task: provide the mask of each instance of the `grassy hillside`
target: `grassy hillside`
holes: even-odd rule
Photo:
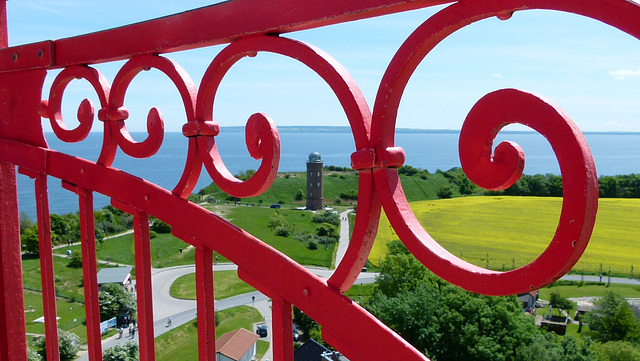
[[[497,270],[506,270],[521,266],[535,259],[546,247],[554,235],[559,216],[562,198],[524,197],[466,197],[445,200],[414,202],[411,206],[420,222],[434,239],[455,255],[477,265]],[[640,265],[640,255],[637,251],[638,244],[637,231],[640,227],[637,215],[640,210],[640,199],[600,199],[597,221],[589,246],[574,270],[594,273],[611,270],[615,274],[630,275],[633,267]],[[386,252],[386,243],[397,238],[386,217],[382,217],[377,239],[369,259],[376,265]],[[636,276],[640,270],[634,270]]]
[[[264,207],[249,207],[240,206],[236,207],[229,207],[229,211],[225,216],[230,222],[239,227],[280,251],[286,254],[300,264],[328,267],[332,265],[335,243],[330,245],[326,249],[324,245],[318,245],[317,249],[313,250],[307,249],[307,243],[294,238],[294,233],[302,233],[306,231],[314,234],[318,224],[311,222],[313,215],[310,211],[302,211],[282,209],[277,211],[286,218],[288,223],[294,227],[292,235],[285,237],[276,235],[268,226],[269,219],[276,211],[277,210]]]
[[[459,169],[453,169],[446,172],[438,172],[433,175],[420,170],[412,175],[400,174],[400,177],[404,191],[409,201],[415,201],[429,199],[438,199],[438,190],[442,187],[450,187],[453,197],[461,196],[459,186],[455,183],[456,177],[460,177],[463,172]],[[290,172],[279,174],[270,188],[263,195],[243,199],[242,203],[269,205],[274,203],[285,204],[292,207],[305,206],[306,200],[295,200],[295,195],[300,189],[306,197],[306,172]],[[343,172],[325,171],[323,181],[323,195],[325,204],[330,205],[355,203],[355,200],[349,199],[343,195],[357,193],[358,187],[358,173],[353,171]],[[227,201],[231,198],[213,183],[198,192],[198,194],[214,201]]]

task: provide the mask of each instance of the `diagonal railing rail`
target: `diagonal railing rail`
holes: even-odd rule
[[[546,250],[532,263],[509,272],[496,272],[466,263],[441,247],[416,220],[404,196],[396,169],[404,163],[404,151],[394,145],[395,121],[403,91],[415,68],[440,41],[467,25],[492,16],[507,20],[516,10],[541,9],[570,12],[598,20],[640,38],[640,5],[627,0],[575,1],[538,0],[455,1],[424,22],[399,49],[383,77],[372,112],[353,78],[335,59],[311,45],[280,36],[285,33],[442,4],[450,1],[419,0],[277,1],[235,0],[187,12],[92,34],[7,48],[5,1],[0,1],[0,174],[0,360],[26,360],[26,351],[18,211],[15,169],[33,178],[36,196],[48,360],[58,360],[56,309],[47,188],[48,178],[61,179],[64,188],[76,194],[79,201],[89,358],[102,360],[97,291],[93,193],[109,196],[114,206],[134,216],[135,250],[140,337],[140,360],[155,360],[150,265],[149,215],[171,224],[173,234],[196,248],[199,360],[215,359],[215,326],[212,260],[213,250],[237,264],[240,277],[273,299],[274,360],[293,360],[291,306],[295,305],[321,324],[324,339],[351,360],[423,360],[424,355],[343,294],[354,282],[372,247],[382,206],[400,239],[423,264],[446,280],[471,291],[492,295],[511,294],[536,289],[559,278],[577,262],[588,242],[595,219],[598,190],[594,164],[584,138],[573,122],[556,106],[535,94],[508,88],[488,94],[477,103],[465,121],[460,138],[460,161],[470,180],[488,189],[506,189],[522,175],[523,153],[517,144],[506,142],[491,151],[495,135],[509,123],[524,123],[549,139],[561,166],[565,200],[556,233]],[[215,144],[221,127],[213,119],[213,106],[219,84],[229,69],[240,59],[261,52],[271,52],[295,59],[317,73],[335,93],[351,125],[356,149],[351,158],[352,167],[359,172],[359,195],[355,226],[348,251],[331,278],[320,279],[283,254],[220,217],[186,200],[194,188],[203,166],[216,184],[231,196],[246,197],[260,194],[270,187],[279,168],[280,142],[275,124],[267,114],[255,113],[246,124],[246,140],[251,156],[263,160],[257,172],[245,182],[235,178],[225,166]],[[125,98],[129,84],[140,73],[153,67],[167,76],[179,92],[188,122],[181,128],[188,141],[186,164],[179,182],[169,191],[112,167],[117,148],[133,158],[151,157],[163,143],[164,129],[161,113],[153,107],[147,118],[148,138],[138,143],[127,132]],[[49,148],[43,133],[42,118],[49,120],[57,137],[66,142],[80,142],[91,132],[96,113],[105,133],[99,158],[95,161],[77,158]],[[219,44],[228,44],[212,61],[198,87],[178,64],[167,57],[168,53]],[[70,130],[61,115],[62,99],[68,83],[75,79],[83,79],[92,85],[100,104],[83,101],[78,109],[78,125]],[[127,60],[112,82],[89,64]],[[45,76],[51,69],[63,69],[51,85],[47,99],[41,99]]]

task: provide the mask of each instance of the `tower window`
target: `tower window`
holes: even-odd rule
[[[317,183],[317,187],[320,187],[320,183]]]

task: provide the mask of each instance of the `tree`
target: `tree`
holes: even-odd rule
[[[609,290],[604,297],[594,301],[594,309],[590,313],[586,315],[587,322],[589,322],[591,330],[594,330],[599,340],[603,342],[612,341],[625,341],[636,342],[640,341],[640,322],[635,316],[625,299]]]
[[[473,361],[496,360],[508,361],[549,360],[594,361],[593,355],[588,347],[574,340],[563,341],[536,328],[532,317],[523,313],[520,305],[515,297],[494,297],[480,295],[465,291],[444,281],[430,272],[409,253],[401,242],[393,241],[388,244],[389,252],[381,264],[380,276],[376,280],[374,294],[364,306],[373,314],[419,350],[423,351],[427,356],[440,361],[469,360]]]
[[[60,360],[72,360],[76,355],[79,349],[78,342],[78,336],[70,332],[59,330],[58,329],[59,348]],[[46,340],[44,336],[34,342],[34,347],[43,358],[46,358]]]
[[[27,214],[28,213],[22,212],[19,213],[20,230],[20,234],[23,234],[25,230],[34,226],[34,224]]]
[[[294,197],[294,199],[299,201],[304,199],[305,197],[305,195],[302,189],[298,189],[295,194]]]
[[[316,234],[320,237],[328,237],[334,239],[338,239],[339,237],[339,233],[337,229],[332,225],[328,223],[323,223],[317,227],[316,228]]]
[[[442,199],[444,199],[451,198],[453,194],[450,186],[440,186],[437,192],[437,196]]]
[[[104,284],[99,293],[99,302],[101,322],[112,318],[123,312],[135,312],[136,308],[136,301],[131,293],[126,292],[122,286],[117,284]]]
[[[572,307],[572,303],[566,298],[560,295],[560,293],[556,291],[553,291],[550,296],[550,305],[558,310],[558,314],[561,315],[561,311],[564,310],[570,310]]]
[[[25,250],[28,254],[37,255],[39,254],[39,243],[37,226],[33,226],[27,229],[22,233],[21,238],[21,243],[25,245]]]
[[[117,345],[103,352],[103,361],[138,361],[139,359],[138,344],[130,341],[123,345]]]
[[[154,219],[151,228],[154,232],[162,234],[166,234],[171,233],[171,226],[168,224],[158,219]]]
[[[640,349],[638,346],[626,341],[612,341],[604,343],[599,343],[592,346],[598,356],[598,361],[621,361],[640,360]]]

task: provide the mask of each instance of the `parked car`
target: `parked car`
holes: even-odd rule
[[[261,337],[267,337],[268,333],[268,329],[267,325],[262,324],[257,326],[256,334],[257,334]]]
[[[292,325],[293,329],[293,339],[294,341],[298,341],[300,337],[299,333],[295,324]]]

